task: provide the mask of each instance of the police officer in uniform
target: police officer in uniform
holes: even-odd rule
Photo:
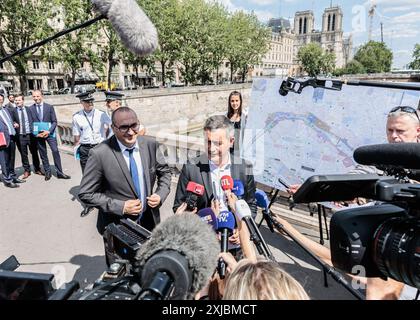
[[[109,133],[111,122],[110,117],[104,112],[94,108],[94,98],[91,93],[87,92],[76,95],[78,96],[83,107],[83,109],[73,115],[73,133],[75,144],[75,148],[78,148],[78,152],[80,159],[80,164],[82,169],[82,173],[84,173],[85,168],[89,155],[89,151],[106,139]],[[82,212],[82,216],[87,214],[94,208],[90,207],[86,207]]]
[[[112,112],[121,107],[122,107],[122,102],[124,95],[124,94],[116,92],[110,91],[106,91],[105,94],[106,106],[108,111],[108,115],[111,116]]]

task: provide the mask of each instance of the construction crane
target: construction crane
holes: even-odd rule
[[[369,31],[368,40],[370,41],[372,40],[373,28],[373,23],[374,17],[376,13],[376,11],[377,5],[376,5],[374,0],[371,0],[371,6],[368,13],[370,21]]]

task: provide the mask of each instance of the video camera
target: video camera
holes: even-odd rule
[[[205,284],[214,271],[218,255],[220,251],[219,244],[212,229],[197,216],[176,215],[167,219],[156,227],[152,233],[142,227],[131,220],[122,220],[117,224],[110,224],[106,229],[104,236],[106,259],[108,268],[96,282],[83,289],[76,291],[79,287],[77,283],[73,282],[57,290],[53,289],[53,275],[23,273],[14,271],[19,265],[16,259],[11,258],[0,265],[0,299],[13,300],[17,299],[34,300],[183,300],[192,298]]]
[[[420,288],[420,184],[404,183],[392,177],[366,174],[358,175],[337,175],[315,176],[307,180],[294,196],[294,203],[303,203],[333,201],[351,201],[360,197],[378,201],[373,205],[363,206],[339,211],[333,214],[330,226],[331,240],[330,238],[332,262],[334,266],[347,273],[360,276],[385,278],[389,277],[414,287]]]

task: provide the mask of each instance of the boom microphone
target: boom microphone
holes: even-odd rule
[[[156,28],[147,16],[134,0],[92,0],[92,3],[97,11],[98,11],[108,19],[119,36],[125,47],[134,53],[140,56],[144,56],[153,52],[158,47],[158,36]]]
[[[354,158],[356,162],[363,165],[384,166],[389,166],[398,167],[406,169],[420,169],[420,143],[394,143],[392,144],[383,144],[360,147],[354,151]]]
[[[158,38],[157,31],[154,25],[137,4],[135,0],[91,0],[95,7],[101,14],[94,18],[83,23],[61,31],[47,38],[26,47],[20,49],[0,59],[0,64],[10,60],[14,57],[18,56],[30,51],[72,32],[81,29],[86,28],[100,20],[108,19],[119,36],[125,47],[137,55],[144,56],[153,52],[158,46]]]
[[[219,246],[217,238],[211,228],[200,220],[197,215],[175,215],[160,223],[153,231],[150,239],[141,247],[136,255],[136,261],[135,266],[137,271],[141,272],[141,286],[145,294],[150,294],[154,297],[160,299],[184,300],[191,298],[206,285],[214,271],[219,253]],[[168,297],[167,293],[173,290],[172,294]]]

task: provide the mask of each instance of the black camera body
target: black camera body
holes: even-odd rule
[[[348,200],[352,200],[358,197],[363,197],[380,201],[369,205],[339,211],[334,213],[330,225],[330,240],[331,254],[333,265],[344,272],[360,276],[385,278],[389,277],[414,287],[420,288],[420,217],[419,213],[420,201],[420,185],[409,183],[400,184],[398,180],[388,177],[381,177],[377,175],[332,175],[328,176],[316,176],[309,179],[295,195],[295,202],[300,203]]]

